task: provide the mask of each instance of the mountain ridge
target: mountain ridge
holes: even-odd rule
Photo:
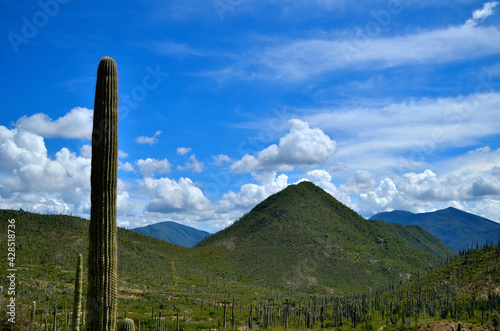
[[[130,229],[133,231],[178,245],[185,247],[192,247],[194,246],[203,239],[211,235],[209,232],[200,230],[178,223],[170,221],[165,221],[163,222],[156,223],[141,227]]]
[[[390,212],[379,213],[371,217],[370,220],[381,220],[386,222],[395,223],[406,225],[419,225],[442,240],[446,244],[457,252],[468,247],[470,245],[484,245],[486,242],[497,241],[500,236],[500,224],[486,218],[451,207],[432,212],[414,214],[409,212],[398,210]]]

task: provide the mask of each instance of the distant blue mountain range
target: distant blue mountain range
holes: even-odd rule
[[[396,211],[379,213],[371,217],[370,220],[379,220],[391,223],[396,223],[404,225],[419,225],[440,239],[451,248],[456,251],[478,244],[481,246],[488,242],[498,243],[500,239],[500,224],[479,216],[451,207],[433,212],[416,214],[405,211]]]
[[[142,227],[131,229],[133,231],[178,245],[186,247],[192,247],[205,238],[211,235],[209,232],[199,230],[191,227],[168,221],[166,221]]]

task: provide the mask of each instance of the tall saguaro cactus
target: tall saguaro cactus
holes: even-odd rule
[[[91,218],[89,232],[88,276],[87,311],[87,330],[116,330],[117,300],[117,239],[116,216],[118,156],[118,88],[117,69],[115,61],[109,57],[103,57],[98,66],[94,110],[92,141],[91,182]]]

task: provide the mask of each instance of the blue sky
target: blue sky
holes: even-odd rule
[[[0,1],[2,87],[0,97],[3,108],[0,124],[0,208],[24,209],[44,213],[68,213],[89,217],[90,142],[96,71],[100,58],[112,55],[118,65],[120,102],[119,141],[120,153],[118,223],[127,228],[169,220],[214,232],[226,227],[268,196],[303,179],[312,181],[365,217],[395,209],[423,212],[452,206],[500,221],[500,6],[496,1],[428,1],[370,0],[357,2],[341,0],[278,1],[240,0],[192,1],[124,1],[118,5],[74,0]]]

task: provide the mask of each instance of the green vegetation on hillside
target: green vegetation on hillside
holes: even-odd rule
[[[500,245],[489,244],[481,248],[462,252],[460,258],[455,259],[441,268],[429,272],[426,276],[426,286],[427,288],[436,290],[445,286],[452,286],[457,293],[457,295],[487,298],[491,291],[500,294]]]
[[[427,274],[422,272],[403,282],[388,285],[368,291],[358,291],[341,294],[302,292],[293,287],[287,289],[255,285],[243,276],[238,268],[228,257],[226,247],[218,245],[188,249],[118,228],[119,259],[118,280],[119,292],[118,319],[131,318],[144,330],[174,329],[194,330],[222,328],[225,322],[227,331],[233,323],[236,328],[248,328],[250,315],[254,329],[286,329],[321,328],[341,330],[361,329],[365,330],[430,329],[439,323],[449,328],[460,320],[469,329],[483,327],[492,330],[498,327],[500,303],[499,257],[500,248],[491,246],[470,252]],[[86,261],[88,221],[77,217],[57,215],[40,215],[27,212],[0,210],[4,230],[7,219],[16,219],[16,261],[18,269],[17,298],[17,323],[14,327],[5,320],[5,304],[0,309],[0,329],[28,330],[35,323],[43,329],[52,330],[54,303],[57,309],[57,324],[62,331],[71,317],[77,255],[81,251]],[[0,268],[7,270],[6,260],[0,259]],[[32,302],[36,302],[35,313],[32,318]],[[84,294],[88,286],[84,281]],[[4,290],[3,299],[8,297]]]
[[[125,302],[138,304],[141,312],[145,316],[146,307],[154,300],[184,297],[192,291],[207,293],[200,295],[206,298],[228,292],[230,288],[232,293],[249,292],[235,281],[237,277],[234,267],[228,264],[228,260],[223,251],[217,248],[198,249],[194,248],[189,249],[175,245],[131,231],[118,228],[118,275],[119,319],[124,315],[123,306]],[[5,234],[7,221],[15,218],[16,230],[16,244],[17,288],[16,295],[25,306],[20,305],[18,311],[20,315],[32,302],[36,301],[37,320],[47,318],[47,323],[51,323],[50,314],[53,310],[53,304],[57,303],[59,311],[70,310],[73,305],[73,295],[75,280],[75,270],[78,254],[82,254],[85,266],[88,258],[88,237],[89,221],[81,218],[64,215],[41,215],[22,211],[0,210],[0,217]],[[7,261],[0,258],[0,268],[7,271]],[[88,283],[84,281],[82,292],[87,293]],[[84,266],[84,278],[86,280],[88,271]],[[58,319],[62,324],[65,319]],[[4,290],[3,297],[8,296]],[[2,239],[3,247],[6,239]],[[0,285],[6,288],[6,283]]]

